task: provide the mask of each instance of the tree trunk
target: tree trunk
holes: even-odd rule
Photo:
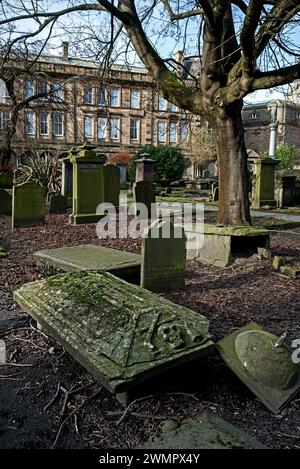
[[[247,225],[251,224],[250,211],[250,207],[248,191],[248,181],[247,154],[244,139],[244,133],[242,123],[241,111],[242,103],[230,107],[223,115],[216,118],[215,125],[215,132],[216,136],[219,174],[219,206],[217,222],[226,225]]]
[[[11,152],[10,138],[6,138],[1,142],[0,147],[0,172],[5,171],[9,171],[12,169],[10,165],[12,150]]]

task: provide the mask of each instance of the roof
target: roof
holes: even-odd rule
[[[60,65],[80,67],[97,70],[102,66],[100,62],[82,59],[72,58],[73,57],[66,58],[58,56],[44,55],[39,58],[39,62],[46,63],[50,63]],[[149,74],[148,70],[144,67],[138,66],[116,64],[110,66],[110,70],[120,71],[131,72],[143,74]]]

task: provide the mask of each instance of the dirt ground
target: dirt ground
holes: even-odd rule
[[[132,448],[145,441],[158,430],[160,421],[169,418],[179,421],[197,414],[205,409],[217,414],[247,432],[270,448],[300,448],[300,394],[276,417],[234,376],[219,357],[214,356],[178,371],[176,378],[172,375],[153,392],[152,388],[146,392],[150,397],[136,400],[126,412],[111,394],[103,388],[51,338],[36,329],[35,324],[12,300],[12,290],[23,283],[41,278],[43,274],[34,264],[32,253],[39,249],[85,243],[95,243],[133,252],[140,252],[139,240],[98,240],[93,225],[74,227],[67,224],[67,215],[48,215],[44,226],[11,230],[9,217],[0,216],[0,245],[4,240],[9,250],[9,256],[0,261],[0,337],[6,341],[9,366],[0,366],[0,448]],[[210,328],[213,339],[217,340],[251,321],[256,321],[267,330],[278,335],[288,331],[288,342],[300,336],[300,281],[274,272],[270,261],[261,261],[254,256],[248,259],[240,259],[226,269],[215,268],[193,261],[188,263],[186,287],[162,296],[204,315],[210,320]],[[290,227],[272,237],[272,252],[279,255],[300,255],[300,228]],[[253,223],[276,224],[273,219],[258,219]],[[206,215],[206,221],[212,222],[215,214]],[[181,373],[184,379],[177,379]]]

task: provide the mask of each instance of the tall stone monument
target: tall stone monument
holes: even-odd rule
[[[97,213],[97,208],[99,204],[104,202],[104,167],[105,157],[102,155],[97,155],[94,150],[95,146],[91,143],[86,143],[79,148],[79,152],[73,155],[70,160],[73,166],[73,188],[72,203],[73,209],[70,218],[70,223],[75,225],[79,224],[94,223],[98,222],[104,215]]]
[[[136,160],[136,181],[133,186],[133,188],[135,203],[140,203],[144,204],[147,208],[148,212],[148,219],[151,215],[152,204],[155,204],[156,199],[155,198],[154,170],[155,160],[149,158],[149,154],[145,153],[142,154],[140,159]],[[138,211],[136,207],[136,215]]]
[[[179,288],[185,286],[186,250],[186,239],[183,227],[175,225],[170,221],[160,219],[153,222],[142,238],[141,284],[142,287],[154,292],[166,291]]]

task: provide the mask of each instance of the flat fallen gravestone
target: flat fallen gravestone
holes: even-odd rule
[[[217,347],[221,356],[229,367],[241,380],[272,412],[277,413],[291,400],[300,389],[300,366],[292,362],[292,354],[288,347],[283,343],[274,335],[265,331],[256,323],[251,323],[218,342]]]
[[[60,274],[35,282],[26,284],[14,292],[14,300],[47,331],[57,339],[65,349],[109,390],[116,393],[120,401],[127,402],[127,392],[138,386],[141,382],[175,366],[208,355],[213,344],[208,333],[208,320],[203,316],[158,296],[140,287],[128,283],[108,273],[82,272]]]
[[[205,412],[194,418],[185,420],[179,424],[171,420],[165,421],[160,424],[161,429],[161,433],[140,447],[142,449],[235,449],[261,449],[265,447],[249,435],[215,415],[209,412]]]
[[[73,272],[86,270],[107,271],[123,278],[139,277],[141,260],[139,255],[101,246],[89,245],[81,245],[77,246],[65,247],[56,249],[42,250],[33,254],[39,265],[46,263],[51,267],[68,272]]]

